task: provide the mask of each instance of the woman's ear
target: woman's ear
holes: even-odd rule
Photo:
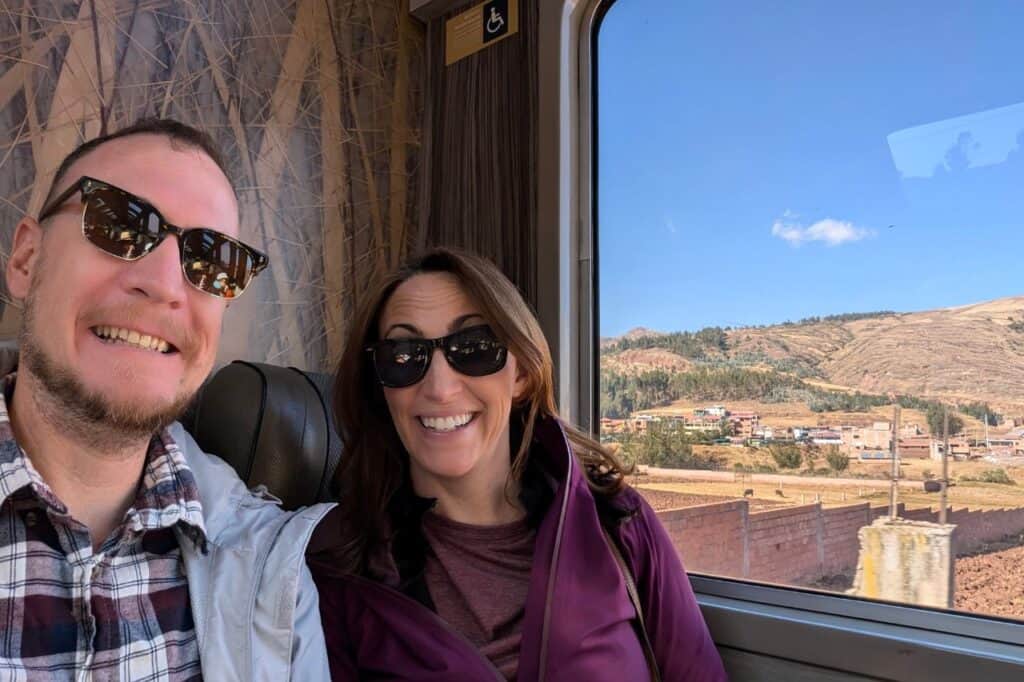
[[[531,382],[528,374],[517,362],[516,369],[516,378],[513,387],[513,404],[520,404],[527,396],[529,392]]]

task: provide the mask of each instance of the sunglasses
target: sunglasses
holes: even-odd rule
[[[104,252],[126,261],[135,261],[149,254],[169,235],[177,236],[183,273],[187,281],[198,290],[213,296],[229,299],[239,296],[258,273],[267,267],[269,261],[265,254],[227,235],[209,228],[181,228],[167,222],[150,203],[110,184],[83,176],[42,211],[39,218],[41,222],[56,213],[57,209],[77,192],[81,192],[83,205],[82,234],[89,242]]]
[[[422,380],[428,371],[435,349],[440,348],[446,360],[453,369],[462,374],[473,377],[485,376],[499,371],[505,366],[508,354],[507,349],[494,335],[489,326],[483,325],[467,328],[437,339],[408,338],[380,340],[365,350],[372,353],[374,367],[379,381],[384,387],[395,388],[408,387]]]

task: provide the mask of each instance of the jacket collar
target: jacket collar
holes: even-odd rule
[[[226,462],[203,452],[181,423],[176,422],[167,429],[168,434],[178,443],[182,457],[193,474],[198,491],[198,498],[202,506],[207,540],[212,543],[217,543],[225,533],[236,526],[239,510],[245,500],[255,494],[266,499],[276,501],[265,489],[258,488],[250,493],[235,471]]]

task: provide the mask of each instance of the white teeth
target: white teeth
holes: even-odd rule
[[[445,417],[421,417],[419,418],[424,427],[439,432],[450,432],[465,425],[471,421],[473,415],[469,413],[465,414]]]
[[[151,350],[165,353],[170,350],[170,344],[166,341],[157,337],[146,334],[142,334],[137,331],[109,326],[100,325],[92,329],[101,338],[119,343],[123,343],[147,350]]]

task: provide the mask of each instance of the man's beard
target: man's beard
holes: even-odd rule
[[[19,340],[21,363],[19,373],[27,370],[35,379],[39,387],[45,395],[34,394],[33,401],[43,417],[57,430],[91,448],[119,449],[144,440],[148,441],[158,432],[176,420],[186,409],[194,394],[186,392],[179,393],[169,404],[147,406],[128,403],[117,403],[101,393],[88,390],[72,367],[63,366],[53,358],[38,344],[35,329],[36,307],[35,292],[38,286],[32,286],[33,292],[26,298]]]

